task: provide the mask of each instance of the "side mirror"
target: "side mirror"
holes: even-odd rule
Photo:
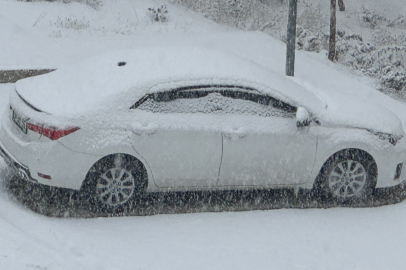
[[[297,127],[302,127],[307,126],[309,125],[311,121],[309,113],[307,110],[301,107],[299,107],[297,108],[296,117],[296,123]]]

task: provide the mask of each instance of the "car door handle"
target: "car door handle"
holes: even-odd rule
[[[247,134],[244,130],[237,128],[233,128],[228,131],[224,131],[223,133],[225,137],[232,139],[233,138],[243,138],[247,136]]]
[[[157,128],[155,125],[146,123],[142,123],[142,124],[134,126],[133,126],[132,130],[136,135],[140,136],[144,134],[151,135],[157,132]]]
[[[223,133],[225,137],[232,139],[233,138],[243,138],[247,136],[247,134],[243,134],[229,133]]]
[[[134,133],[139,136],[143,135],[144,134],[151,135],[155,133],[156,133],[157,130],[155,129],[133,129],[133,133]]]

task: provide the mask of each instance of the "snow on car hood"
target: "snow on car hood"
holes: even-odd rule
[[[195,47],[179,47],[153,48],[149,47],[126,51],[113,52],[91,58],[77,64],[63,67],[51,73],[18,81],[15,87],[21,96],[36,108],[57,116],[75,117],[75,116],[105,113],[117,109],[127,109],[143,96],[152,91],[158,91],[170,87],[194,84],[228,84],[254,87],[260,91],[271,95],[293,105],[303,107],[319,118],[322,124],[349,127],[364,128],[400,136],[404,135],[402,125],[397,116],[382,106],[370,102],[369,97],[363,92],[355,95],[352,91],[347,97],[343,91],[334,92],[311,85],[301,78],[289,78],[247,59],[232,54]],[[319,79],[325,81],[326,77]]]
[[[373,98],[361,91],[360,92],[344,91],[327,91],[322,89],[318,89],[314,85],[310,85],[297,78],[291,78],[291,80],[300,84],[307,89],[311,89],[311,92],[320,100],[325,104],[325,110],[316,113],[316,117],[318,117],[323,126],[333,126],[344,127],[363,128],[371,130],[376,132],[380,132],[394,135],[398,137],[403,137],[405,134],[401,121],[397,115],[384,106],[375,103]]]

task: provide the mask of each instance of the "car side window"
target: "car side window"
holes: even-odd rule
[[[267,95],[253,92],[238,90],[223,90],[221,92],[224,97],[234,99],[233,105],[237,107],[232,110],[236,112],[248,110],[250,115],[257,115],[267,117],[271,116],[276,117],[280,117],[293,118],[296,116],[296,112],[297,108],[279,100]]]
[[[155,93],[147,95],[135,104],[132,108],[157,113],[194,113],[217,114],[257,115],[264,117],[282,117],[295,118],[296,108],[266,95],[260,93],[251,89],[239,89],[227,87],[220,87],[216,87],[201,89],[185,89]]]

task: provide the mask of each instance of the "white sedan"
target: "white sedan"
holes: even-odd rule
[[[0,156],[26,180],[44,185],[84,191],[90,194],[91,202],[101,209],[118,209],[146,192],[270,188],[318,189],[341,201],[363,198],[372,193],[375,188],[399,185],[406,177],[403,169],[406,151],[403,127],[398,117],[386,109],[375,106],[362,105],[362,100],[350,97],[330,104],[289,78],[277,74],[246,59],[224,53],[197,48],[139,48],[133,51],[115,52],[65,67],[46,75],[20,80],[10,98],[10,105],[1,122],[0,137]]]

